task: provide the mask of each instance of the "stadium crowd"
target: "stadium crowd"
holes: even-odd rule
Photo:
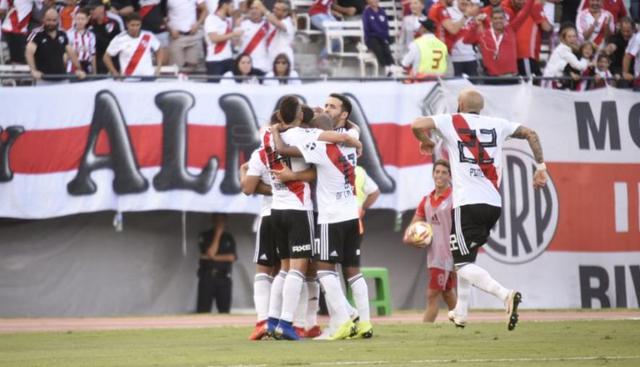
[[[87,74],[111,74],[115,76],[152,76],[159,73],[161,65],[176,65],[183,74],[206,72],[210,76],[225,76],[238,83],[299,83],[294,51],[298,44],[310,38],[296,37],[296,33],[304,32],[304,20],[309,21],[316,33],[326,31],[327,22],[361,22],[362,41],[387,76],[407,75],[414,79],[430,79],[441,76],[484,76],[509,78],[488,78],[485,83],[501,84],[518,83],[518,77],[545,76],[543,84],[551,88],[582,90],[611,86],[640,89],[640,34],[636,30],[640,12],[638,0],[631,0],[628,6],[621,0],[489,0],[485,4],[478,0],[404,0],[400,2],[373,0],[320,0],[291,3],[284,0],[0,0],[0,16],[2,20],[2,39],[7,44],[10,64],[28,64],[35,80],[47,79],[46,74],[74,73],[81,79]],[[330,71],[329,58],[339,47],[334,37],[320,53],[314,76]],[[323,36],[311,35],[311,41],[326,44]],[[543,39],[549,51],[547,56],[542,51]]]

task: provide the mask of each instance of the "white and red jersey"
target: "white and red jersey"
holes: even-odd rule
[[[255,23],[248,19],[246,19],[241,22],[240,27],[243,31],[240,48],[240,53],[250,54],[253,67],[261,70],[267,72],[273,68],[268,57],[267,46],[267,37],[272,28],[268,22],[264,20],[257,23]]]
[[[438,268],[453,272],[453,259],[450,248],[450,238],[452,223],[451,215],[453,202],[452,195],[452,190],[450,187],[441,195],[435,198],[435,190],[423,197],[416,210],[415,215],[430,224],[433,232],[432,243],[427,249],[427,268]]]
[[[450,53],[452,62],[463,62],[476,61],[477,57],[476,53],[472,45],[463,42],[463,38],[464,34],[467,30],[466,26],[455,35],[453,35],[453,45],[450,49]],[[457,6],[447,7],[448,14],[453,22],[457,22],[465,16]]]
[[[597,19],[593,16],[589,10],[579,10],[576,21],[576,26],[580,39],[594,43],[598,48],[602,45],[606,36],[605,32],[606,32],[605,21],[608,17],[608,22],[609,34],[613,34],[615,30],[615,25],[612,14],[606,10],[601,10]],[[584,32],[595,23],[596,25],[589,39],[584,39]]]
[[[614,17],[615,24],[617,23],[620,17],[629,16],[626,6],[623,0],[602,0],[602,9],[609,11]],[[582,0],[580,4],[577,9],[589,9],[589,0]]]
[[[91,62],[96,52],[96,39],[94,33],[86,30],[80,32],[75,29],[72,29],[66,32],[69,41],[69,45],[75,50],[79,62]],[[67,72],[75,72],[73,65],[69,59],[67,67]]]
[[[284,53],[289,57],[291,70],[294,66],[294,55],[292,45],[293,47],[296,29],[291,17],[287,17],[279,21],[285,26],[286,30],[279,29],[271,24],[269,33],[266,42],[269,61],[271,66],[277,55]]]
[[[31,17],[34,4],[34,0],[0,0],[0,8],[7,10],[6,16],[2,24],[2,33],[28,34],[28,27]]]
[[[215,61],[220,61],[232,58],[231,40],[227,40],[220,42],[212,42],[209,34],[214,33],[218,35],[222,35],[230,33],[233,31],[232,26],[232,18],[221,19],[217,14],[209,14],[206,19],[204,25],[206,48],[206,61],[210,62]]]
[[[635,58],[634,66],[633,71],[634,76],[636,79],[640,78],[640,33],[636,33],[629,41],[625,53],[630,55]]]
[[[185,33],[190,32],[191,28],[197,21],[197,10],[199,5],[204,4],[205,0],[167,0],[167,13],[168,25],[170,29]]]
[[[318,14],[331,14],[331,8],[333,4],[334,0],[316,0],[309,9],[308,13],[310,17],[311,16]]]
[[[254,150],[248,162],[248,167],[247,176],[253,176],[260,177],[262,184],[271,185],[271,175],[267,163],[267,155],[263,147],[258,149]],[[261,210],[261,216],[267,216],[271,214],[272,197],[267,195],[263,195]]]
[[[500,180],[503,159],[502,155],[503,143],[521,125],[504,119],[465,113],[458,114],[444,114],[432,116],[437,129],[443,137],[443,141],[449,155],[453,184],[453,204],[454,208],[470,204],[478,204],[483,203],[501,208],[501,198],[498,187]]]
[[[114,56],[118,55],[122,74],[126,76],[151,76],[155,74],[155,71],[152,60],[152,51],[157,51],[160,47],[160,43],[156,37],[150,32],[142,30],[137,38],[133,38],[126,31],[121,33],[112,40],[106,50],[109,55]]]
[[[315,165],[317,170],[316,195],[318,206],[318,224],[337,223],[359,218],[359,210],[356,193],[355,179],[355,169],[357,165],[357,154],[355,148],[315,140],[309,141],[297,141],[296,146],[302,154],[306,162]]]
[[[291,181],[284,183],[272,175],[271,177],[272,197],[272,209],[285,210],[313,210],[313,203],[311,197],[311,188],[309,182],[299,181]],[[310,168],[303,158],[285,158],[276,153],[275,149],[275,145],[270,131],[265,131],[262,140],[262,146],[267,154],[267,165],[270,170],[280,170],[286,165],[294,172],[299,172]],[[289,145],[294,145],[298,142],[303,141],[307,141],[315,138],[317,133],[312,129],[304,129],[295,127],[281,133],[282,140]]]

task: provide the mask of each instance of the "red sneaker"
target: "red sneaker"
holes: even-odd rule
[[[317,325],[315,325],[310,329],[306,330],[304,337],[307,338],[314,338],[320,336],[322,332],[321,328]]]
[[[293,328],[295,332],[298,336],[300,338],[304,338],[305,336],[305,329],[303,327],[299,327],[295,326]]]
[[[249,337],[249,340],[254,340],[252,341],[261,340],[266,334],[267,329],[266,326],[266,321],[268,320],[263,320],[258,322],[257,322],[253,331]]]

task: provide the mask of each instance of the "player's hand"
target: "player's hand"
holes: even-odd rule
[[[544,187],[546,184],[547,179],[546,170],[540,169],[541,170],[536,170],[534,174],[533,183],[534,188],[537,189]]]
[[[81,80],[85,79],[86,77],[86,73],[82,70],[76,70],[75,74],[76,74],[77,77]]]
[[[180,35],[179,31],[178,31],[174,29],[170,29],[170,34],[171,38],[175,40],[176,39],[180,36]]]
[[[426,155],[431,155],[433,154],[433,150],[435,146],[435,144],[433,141],[429,141],[427,142],[420,142],[419,149],[421,154]]]
[[[286,166],[284,166],[283,169],[279,170],[271,170],[271,172],[274,176],[277,179],[281,182],[286,182],[290,181],[295,180],[295,174]]]
[[[32,77],[36,80],[40,80],[42,78],[43,74],[41,71],[37,70],[32,70],[31,73]]]
[[[199,24],[196,22],[191,26],[189,34],[192,35],[196,34],[197,33],[199,28]]]

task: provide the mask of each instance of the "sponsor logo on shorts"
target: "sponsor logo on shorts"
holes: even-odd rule
[[[488,255],[500,262],[514,264],[520,264],[532,261],[544,252],[553,238],[557,227],[559,206],[558,197],[551,175],[545,188],[534,190],[532,185],[535,168],[535,159],[529,154],[517,149],[505,148],[503,171],[500,189],[503,201],[501,217],[493,229],[485,249]]]
[[[311,244],[306,244],[304,245],[300,245],[292,246],[292,252],[300,252],[311,251]]]

